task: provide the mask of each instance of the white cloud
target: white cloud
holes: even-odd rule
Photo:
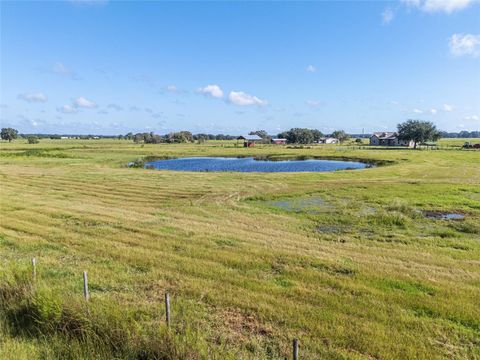
[[[465,116],[464,119],[466,120],[470,120],[479,121],[480,119],[480,117],[476,115],[472,115],[470,116]]]
[[[382,13],[381,15],[383,24],[389,24],[393,19],[395,15],[394,11],[390,8],[386,8]]]
[[[416,108],[412,110],[414,111],[413,112],[418,114],[422,114],[424,112],[421,110]]]
[[[306,102],[308,106],[313,107],[311,108],[316,108],[320,106],[321,104],[321,102],[317,100],[307,100]]]
[[[476,57],[480,56],[480,35],[466,34],[453,34],[449,39],[449,46],[451,54],[455,56],[469,56]]]
[[[454,109],[455,108],[451,105],[447,104],[443,104],[443,110],[446,112],[452,112]]]
[[[457,11],[461,10],[467,7],[475,1],[473,0],[401,0],[408,6],[417,8],[425,12],[433,13],[434,12],[444,12],[448,14]]]
[[[393,105],[399,105],[399,102],[394,100],[393,100],[389,102]]]
[[[46,102],[48,99],[46,95],[40,92],[37,93],[21,94],[18,95],[18,98],[28,102]]]
[[[222,89],[217,85],[213,84],[214,85],[208,85],[202,88],[197,89],[197,92],[202,94],[210,96],[216,98],[222,98],[224,95],[224,93]]]
[[[229,101],[234,104],[236,105],[245,106],[253,105],[262,106],[267,105],[267,101],[241,91],[237,92],[235,91],[231,91],[229,95]]]
[[[70,77],[75,78],[76,76],[75,72],[71,69],[67,68],[63,63],[59,62],[58,62],[53,66],[52,71],[53,73],[66,77]]]
[[[425,0],[423,6],[423,10],[429,12],[437,12],[442,11],[446,13],[451,13],[455,11],[461,10],[469,6],[473,1],[471,0]]]
[[[429,110],[430,113],[434,115],[437,114],[438,110],[434,108],[433,108]]]
[[[173,84],[171,84],[166,86],[159,92],[162,93],[183,94],[187,94],[189,92],[186,90],[182,89],[177,86]],[[202,93],[204,92],[200,91],[203,89],[201,88],[196,91]]]
[[[21,123],[25,126],[31,127],[35,128],[45,123],[43,120],[39,119],[31,119],[23,115],[18,115],[18,119],[19,117],[21,119]]]
[[[57,111],[65,114],[73,114],[78,112],[78,109],[72,106],[67,104],[68,105],[64,105],[58,108],[57,107]]]
[[[312,65],[308,65],[306,69],[307,72],[314,73],[318,70],[317,69],[316,67]]]
[[[83,97],[79,97],[75,99],[73,103],[74,107],[79,108],[85,108],[89,109],[96,108],[97,106],[97,104],[93,101],[87,99]]]

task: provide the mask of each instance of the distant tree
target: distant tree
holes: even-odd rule
[[[360,138],[356,138],[355,141],[357,144],[362,144],[363,142],[364,141]]]
[[[132,137],[134,142],[136,143],[140,143],[143,139],[143,135],[139,133],[136,134],[132,136],[134,137]]]
[[[318,141],[323,134],[318,130],[302,128],[293,128],[288,131],[280,133],[277,135],[279,138],[283,138],[287,139],[287,143],[308,144]]]
[[[149,144],[156,144],[164,142],[164,137],[157,135],[152,132],[148,133],[143,133],[144,143]]]
[[[333,132],[332,135],[333,138],[337,138],[340,142],[343,142],[349,139],[349,135],[343,130],[337,130]]]
[[[39,138],[36,136],[28,136],[27,138],[28,144],[35,144],[39,143]]]
[[[186,142],[192,142],[193,140],[193,136],[191,132],[187,131],[182,131],[174,133],[174,138],[175,142],[185,143]]]
[[[270,140],[271,138],[265,130],[259,130],[255,131],[252,131],[248,134],[251,135],[256,135],[260,137],[265,140]]]
[[[316,142],[317,142],[323,137],[323,133],[321,131],[314,129],[312,129],[311,132],[313,136],[313,141]]]
[[[199,143],[203,143],[208,140],[209,140],[209,135],[207,134],[202,133],[194,135],[193,136],[193,140],[195,140]]]
[[[398,138],[401,140],[414,141],[414,148],[416,149],[418,143],[430,141],[435,141],[439,139],[441,135],[439,131],[437,130],[435,125],[431,122],[419,120],[414,120],[410,119],[403,123],[397,125],[398,133]]]
[[[1,139],[6,140],[7,140],[10,142],[18,137],[18,132],[16,129],[10,128],[2,128],[1,131]]]

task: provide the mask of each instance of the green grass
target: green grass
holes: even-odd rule
[[[43,140],[33,146],[21,141],[0,144],[0,358],[51,359],[157,358],[162,359],[277,359],[291,356],[291,339],[299,337],[301,359],[400,359],[474,359],[480,357],[480,158],[480,151],[460,149],[465,139],[447,139],[438,150],[384,149],[354,146],[261,146],[247,149],[235,147],[235,142],[209,142],[202,144],[140,145],[127,141],[101,140]],[[127,163],[147,157],[169,158],[179,156],[251,156],[275,158],[311,157],[363,159],[388,165],[367,169],[324,173],[198,173],[161,171],[126,167]],[[418,210],[454,211],[467,215],[464,221],[428,220]],[[172,328],[165,327],[163,296],[166,290],[172,295]],[[92,301],[86,304],[82,297],[82,270],[88,270]],[[276,207],[272,203],[289,199],[310,206],[292,209]],[[31,282],[30,258],[37,258],[37,282]]]

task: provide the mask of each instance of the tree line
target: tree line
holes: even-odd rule
[[[148,143],[184,143],[196,141],[201,142],[209,140],[232,140],[237,138],[237,136],[218,134],[217,135],[204,133],[194,134],[188,131],[181,131],[177,132],[173,132],[163,135],[158,135],[153,132],[135,133],[130,132],[124,135],[117,136],[118,139],[132,140],[137,143],[141,142]]]
[[[321,131],[317,129],[299,128],[294,128],[280,133],[276,135],[276,138],[286,139],[287,143],[294,144],[305,144],[318,143],[320,139],[326,136]],[[349,139],[351,137],[343,130],[336,130],[331,134],[327,136],[331,137],[336,138],[343,142]],[[260,137],[268,142],[270,142],[273,136],[268,134],[265,130],[251,131],[248,135],[256,135]]]
[[[442,138],[480,138],[480,131],[472,131],[450,132],[440,131],[440,134]]]
[[[175,143],[202,142],[210,140],[234,140],[238,136],[221,134],[214,135],[205,133],[193,134],[189,131],[179,131],[170,133],[163,135],[159,135],[152,132],[135,133],[130,132],[124,135],[113,136],[75,135],[69,135],[67,136],[81,139],[104,138],[115,138],[119,139],[132,140],[136,143],[158,144],[159,143]],[[424,143],[430,141],[435,141],[442,137],[447,138],[480,138],[480,131],[462,131],[458,133],[450,133],[438,130],[432,122],[411,119],[397,125],[397,131],[399,139],[410,141],[413,140],[416,148],[418,143]],[[330,137],[335,138],[342,142],[349,140],[351,136],[343,130],[337,130],[325,136],[320,130],[304,128],[293,128],[280,133],[275,136],[270,135],[264,130],[253,131],[248,134],[253,135],[258,135],[265,142],[269,143],[274,137],[286,139],[287,143],[292,144],[306,144],[317,143],[323,137]],[[6,140],[10,142],[19,137],[26,138],[29,143],[33,144],[38,143],[40,138],[60,139],[63,136],[55,134],[30,134],[32,135],[19,134],[17,130],[12,128],[1,128],[1,139]]]

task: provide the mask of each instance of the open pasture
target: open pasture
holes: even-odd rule
[[[480,151],[459,149],[466,139],[446,139],[439,150],[384,149],[353,146],[260,146],[248,149],[235,146],[235,142],[210,141],[203,144],[142,145],[119,140],[44,140],[33,146],[20,141],[1,143],[0,160],[0,318],[0,358],[52,358],[273,359],[290,357],[292,338],[300,340],[300,359],[479,359],[480,353]],[[348,158],[380,162],[375,168],[318,173],[251,173],[175,172],[126,167],[128,163],[148,157],[168,158],[182,156],[248,156],[281,158],[302,157]],[[463,220],[427,219],[421,211],[456,212],[465,215]],[[167,290],[172,298],[172,327],[166,330],[163,297]],[[91,300],[86,304],[82,297],[82,271],[88,270]],[[37,261],[37,280],[32,284],[30,262],[34,256]]]

